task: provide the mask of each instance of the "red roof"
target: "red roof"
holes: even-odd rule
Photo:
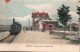
[[[48,13],[43,12],[41,13],[38,12],[36,13],[33,12],[32,15],[32,17],[38,17],[36,16],[42,17],[43,15],[47,17],[49,17]]]
[[[73,25],[78,25],[80,24],[74,23],[70,24]]]

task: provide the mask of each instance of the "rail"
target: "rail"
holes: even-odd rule
[[[1,40],[0,39],[0,43],[11,43],[13,41],[16,36],[17,35],[10,35],[6,37]]]

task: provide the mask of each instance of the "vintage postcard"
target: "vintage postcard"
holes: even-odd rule
[[[15,52],[20,51],[18,52],[22,51],[29,52],[27,51],[31,52],[29,51],[36,52],[80,52],[80,44],[79,46],[80,42],[80,0],[0,0],[0,51],[4,51],[6,52],[10,51]]]

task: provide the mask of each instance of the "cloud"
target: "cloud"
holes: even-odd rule
[[[0,15],[0,20],[4,20],[2,21],[7,20],[12,20],[14,18],[17,20],[15,21],[21,21],[19,22],[28,21],[29,19],[32,20],[31,15],[28,15],[24,17],[4,17],[3,15]]]
[[[68,13],[72,15],[72,16],[79,17],[79,15],[75,12],[73,11]]]
[[[28,4],[26,5],[25,6],[25,7],[36,10],[40,12],[46,12],[50,14],[50,15],[56,13],[54,11],[56,10],[54,9],[53,8],[51,5],[47,4],[35,5]]]
[[[69,1],[79,2],[79,0],[66,0]]]
[[[3,15],[2,15],[0,15],[0,20],[7,20],[11,18],[4,17]]]
[[[0,25],[11,25],[12,23],[13,18],[15,18],[15,20],[23,25],[29,25],[28,22],[29,24],[29,19],[30,21],[30,25],[33,25],[32,24],[32,20],[31,15],[28,15],[24,17],[5,17],[2,15],[0,15]]]
[[[23,22],[24,21],[28,21],[29,19],[32,20],[31,15],[28,15],[24,17],[12,17],[10,18],[15,18],[17,22],[18,21]]]
[[[73,1],[79,2],[80,0],[75,0]]]
[[[78,20],[79,16],[76,12],[72,11],[68,13],[71,14],[73,24],[74,23],[78,23]]]

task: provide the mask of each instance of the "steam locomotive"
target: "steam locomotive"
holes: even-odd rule
[[[21,32],[22,26],[20,23],[16,22],[15,23],[15,19],[13,19],[13,24],[11,26],[10,31],[10,35],[16,35]]]

